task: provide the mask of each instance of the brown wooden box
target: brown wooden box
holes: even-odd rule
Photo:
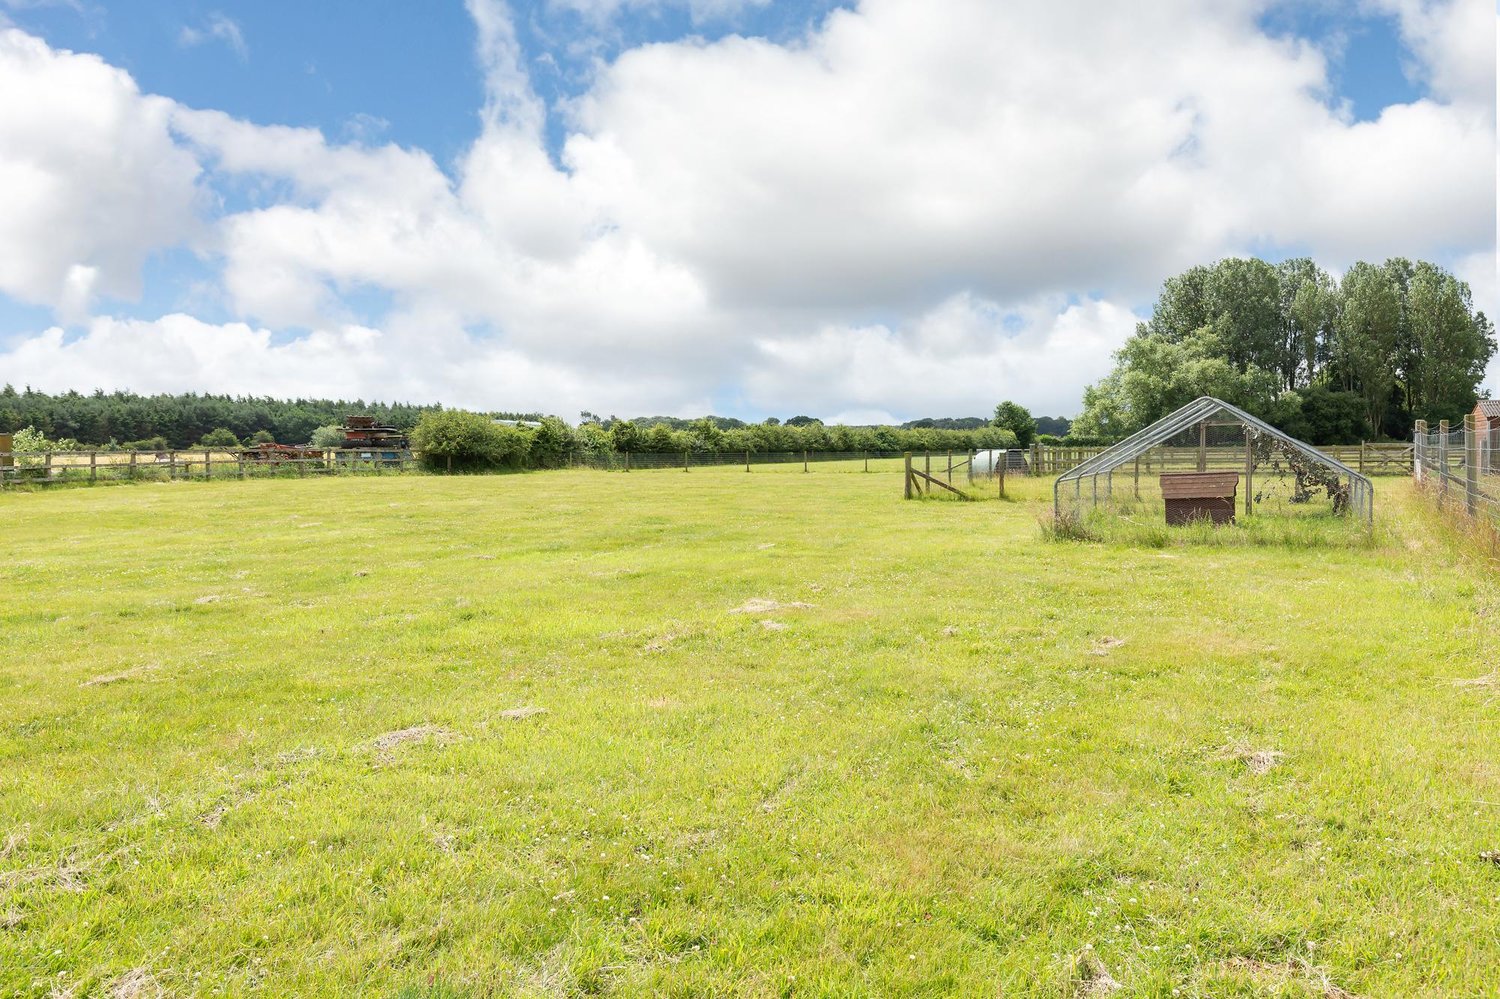
[[[1182,525],[1194,520],[1207,519],[1216,524],[1234,523],[1237,506],[1236,499],[1239,476],[1238,472],[1189,472],[1161,474],[1160,485],[1166,508],[1166,523],[1170,525]]]

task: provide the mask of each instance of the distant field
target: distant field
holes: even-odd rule
[[[1106,975],[1128,996],[1493,996],[1500,962],[1500,867],[1480,855],[1500,848],[1500,587],[1492,570],[1463,555],[1401,480],[1378,483],[1376,533],[1300,537],[1304,547],[1046,542],[1039,528],[1049,484],[1013,479],[1011,502],[902,502],[900,474],[755,474],[726,470],[324,478],[62,489],[0,496],[8,548],[0,582],[0,995],[740,995],[1104,996]]]

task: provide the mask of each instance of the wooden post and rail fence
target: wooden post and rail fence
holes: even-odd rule
[[[410,451],[362,457],[360,451],[348,449],[297,449],[293,456],[255,457],[248,451],[185,449],[158,451],[79,450],[63,452],[15,453],[6,435],[0,434],[0,487],[24,481],[33,484],[107,480],[247,478],[274,474],[309,475],[357,471],[407,471],[417,467],[417,457]],[[808,473],[820,462],[870,472],[872,459],[905,464],[902,452],[803,452],[676,453],[618,453],[602,467],[570,454],[567,465],[631,470],[648,468],[740,465],[748,472],[757,464],[783,467],[796,462]],[[1242,445],[1154,449],[1131,463],[1132,482],[1138,494],[1141,476],[1239,462]],[[1006,471],[1043,476],[1057,475],[1102,452],[1103,448],[1038,445],[1008,453],[995,470],[1002,496]],[[1413,443],[1370,443],[1326,447],[1321,450],[1368,475],[1411,474],[1415,452]],[[940,480],[939,490],[954,486],[955,472],[974,482],[975,451],[910,452],[912,476],[908,476],[912,492],[931,493],[932,482]],[[1445,485],[1452,473],[1441,475]],[[1440,447],[1446,456],[1446,437]]]

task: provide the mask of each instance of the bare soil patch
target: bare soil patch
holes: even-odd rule
[[[453,732],[440,726],[425,723],[420,725],[385,733],[375,738],[372,743],[373,747],[382,753],[386,753],[405,744],[431,741],[448,742],[456,736]]]
[[[1258,776],[1267,773],[1279,763],[1286,755],[1282,751],[1266,748],[1254,748],[1242,743],[1224,746],[1215,757],[1222,760],[1236,760],[1244,764],[1251,773]]]
[[[766,598],[751,598],[741,605],[730,610],[730,614],[755,614],[770,613],[782,610],[793,609],[809,609],[816,605],[800,601],[782,602]]]
[[[1070,995],[1076,999],[1099,999],[1121,990],[1124,986],[1112,976],[1097,953],[1091,947],[1087,947],[1074,958],[1074,969],[1070,984]]]

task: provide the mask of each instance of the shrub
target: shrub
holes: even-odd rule
[[[313,447],[327,449],[338,448],[344,446],[345,437],[343,428],[338,423],[317,427],[311,435],[310,442]]]
[[[258,430],[248,439],[247,444],[254,445],[272,443],[276,442],[273,434],[266,430]]]
[[[486,415],[458,410],[424,412],[411,434],[413,447],[428,468],[473,470],[505,466],[519,467],[527,456],[531,436],[517,427],[496,424]]]
[[[543,419],[540,426],[532,432],[529,442],[529,457],[532,467],[545,468],[561,466],[572,448],[574,433],[560,418],[550,416]]]
[[[156,436],[140,440],[124,442],[121,446],[122,450],[129,451],[163,451],[168,450],[168,444],[165,438],[160,436]]]
[[[221,427],[204,434],[196,446],[207,449],[236,449],[241,446],[239,441],[232,431]]]

